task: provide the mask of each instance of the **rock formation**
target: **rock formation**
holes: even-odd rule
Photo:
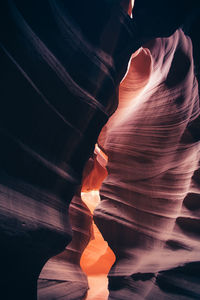
[[[200,144],[194,137],[193,126],[200,114],[199,103],[198,86],[194,71],[191,40],[179,29],[170,38],[159,38],[146,45],[146,49],[142,49],[143,55],[147,55],[146,66],[149,76],[138,94],[131,82],[131,78],[137,57],[132,59],[128,73],[121,86],[120,99],[123,103],[109,121],[100,138],[100,143],[108,156],[108,175],[103,184],[100,191],[101,201],[94,213],[95,222],[106,240],[116,255],[116,261],[109,273],[109,279],[110,299],[128,300],[133,299],[189,299],[198,299],[200,295],[199,274],[200,248],[199,240],[200,226],[200,216],[199,212],[200,190],[199,166]]]
[[[3,0],[0,4],[0,52],[1,80],[0,155],[0,187],[1,191],[0,206],[0,258],[1,271],[0,280],[1,293],[5,299],[36,299],[37,279],[42,268],[48,259],[63,251],[71,239],[72,233],[68,216],[68,206],[77,188],[81,183],[83,167],[93,151],[99,132],[117,106],[117,93],[118,85],[125,72],[133,44],[129,17],[118,7],[113,9],[111,3],[86,1],[71,1],[49,0],[39,1]],[[115,27],[115,34],[109,34]],[[119,58],[123,49],[123,57]]]
[[[48,300],[64,298],[65,299],[72,300],[83,299],[87,293],[88,287],[88,283],[86,275],[83,272],[80,266],[80,259],[83,252],[93,235],[92,232],[92,214],[82,200],[80,195],[76,194],[73,198],[69,208],[70,223],[73,231],[73,237],[72,241],[61,254],[54,257],[47,262],[42,271],[38,283],[38,300]]]
[[[83,173],[83,181],[81,191],[81,196],[78,192],[73,198],[69,208],[70,223],[72,227],[73,235],[72,241],[62,253],[49,260],[45,265],[40,275],[38,283],[38,300],[48,300],[64,298],[70,300],[78,300],[85,299],[88,289],[90,289],[86,299],[95,299],[99,297],[107,298],[108,294],[107,285],[107,275],[115,259],[114,255],[102,237],[99,231],[92,221],[92,214],[99,201],[99,195],[98,191],[104,178],[107,174],[105,167],[107,161],[107,157],[96,144],[94,156],[87,163]],[[88,276],[88,281],[86,276]]]
[[[65,1],[59,0],[1,0],[0,5],[0,44],[1,86],[0,135],[1,142],[0,153],[0,267],[0,291],[3,299],[24,299],[35,300],[37,296],[37,280],[42,268],[49,259],[58,255],[47,263],[41,274],[39,284],[40,288],[39,297],[42,299],[66,296],[68,292],[68,282],[72,283],[73,298],[82,297],[87,289],[87,281],[79,266],[80,255],[90,238],[90,214],[80,200],[80,188],[84,166],[93,152],[100,130],[117,107],[119,83],[125,75],[130,57],[145,42],[156,37],[169,36],[180,26],[196,1],[171,0],[161,5],[159,0],[152,0],[151,6],[147,0],[137,1],[133,14],[135,19],[130,19],[130,1],[90,0]],[[145,266],[140,272],[145,272],[149,256],[161,244],[165,243],[174,223],[174,214],[181,210],[182,199],[189,191],[190,178],[197,167],[195,157],[198,144],[193,142],[193,136],[189,126],[195,117],[198,109],[195,104],[196,87],[192,72],[191,53],[191,45],[179,30],[172,38],[156,40],[156,45],[149,46],[149,50],[141,52],[147,68],[143,75],[144,82],[134,90],[136,100],[133,106],[125,99],[126,120],[121,115],[117,123],[112,119],[113,125],[102,133],[103,148],[108,152],[110,159],[108,167],[109,175],[102,190],[102,197],[109,197],[109,182],[113,175],[112,193],[122,185],[122,191],[117,192],[120,198],[120,214],[126,210],[127,204],[137,193],[135,206],[131,204],[129,211],[131,221],[135,216],[137,220],[130,228],[126,226],[127,222],[121,221],[120,228],[113,219],[114,227],[109,225],[109,230],[119,231],[118,239],[124,242],[118,248],[118,241],[113,242],[108,230],[108,240],[118,257],[119,252],[123,259],[118,259],[110,274],[124,274],[123,268],[130,276],[129,266],[136,262],[134,273],[139,266]],[[75,238],[69,248],[65,250],[66,245],[71,241],[72,232],[68,217],[69,205],[76,191],[71,209],[71,217],[75,216],[75,223],[81,221],[88,226],[85,239]],[[104,198],[101,207],[96,212],[96,222],[101,226],[102,209],[107,202]],[[110,203],[105,208],[105,215],[109,214],[111,206],[113,216],[119,212],[118,207]],[[118,159],[118,151],[113,151],[109,139],[113,139],[113,145],[117,145],[116,139],[120,140],[120,163]],[[180,194],[174,196],[175,182],[172,178],[177,180],[180,185]],[[138,243],[133,239],[127,248],[127,241],[134,231],[138,239]],[[165,184],[165,180],[170,180],[170,184],[164,187],[164,194],[160,195],[160,187]],[[174,76],[177,61],[181,63],[181,70]],[[129,158],[137,157],[135,164],[126,164]],[[181,216],[177,222],[178,229],[184,227]],[[126,231],[126,239],[121,239],[121,229]],[[123,205],[121,198],[124,191],[129,191],[125,197]],[[167,225],[166,238],[161,242],[161,236],[165,231]],[[76,217],[79,210],[83,210],[83,216]],[[132,87],[127,90],[127,95],[133,92]],[[63,264],[64,257],[72,259]],[[146,198],[155,202],[148,201],[149,205],[146,209]],[[138,258],[139,249],[145,252]],[[165,200],[157,203],[158,196]],[[76,269],[70,279],[70,271]],[[180,84],[185,88],[181,92]],[[126,178],[121,179],[122,172]],[[138,183],[136,191],[134,182]],[[92,183],[86,180],[89,187]],[[53,282],[55,278],[61,282]],[[145,220],[144,214],[149,215]],[[136,209],[139,213],[136,217]],[[156,231],[158,225],[160,230]]]

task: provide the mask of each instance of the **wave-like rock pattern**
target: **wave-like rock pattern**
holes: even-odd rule
[[[117,88],[126,68],[134,44],[131,26],[131,21],[125,12],[118,6],[113,8],[113,3],[105,1],[72,1],[50,0],[39,1],[11,0],[2,0],[0,4],[0,46],[1,84],[0,135],[1,144],[0,151],[0,188],[1,192],[0,205],[0,262],[1,266],[0,281],[0,289],[4,299],[37,299],[37,279],[42,268],[48,259],[63,251],[71,239],[72,234],[68,216],[68,206],[77,188],[81,183],[82,173],[85,163],[93,152],[95,144],[101,129],[115,109],[118,101]],[[110,34],[114,30],[115,34]],[[123,50],[123,55],[119,58]]]
[[[96,206],[99,202],[99,195],[98,190],[103,180],[106,176],[106,171],[105,166],[107,162],[107,157],[96,144],[94,156],[87,162],[83,175],[83,181],[81,191],[81,196],[79,192],[74,196],[70,204],[69,209],[70,223],[72,227],[73,234],[72,241],[61,254],[54,257],[47,262],[42,271],[38,283],[38,300],[53,300],[62,298],[70,300],[78,300],[85,299],[86,294],[88,299],[92,299],[101,298],[106,299],[108,294],[107,285],[107,275],[111,266],[114,262],[115,258],[113,253],[103,239],[98,229],[93,223],[93,219],[92,214]]]
[[[146,0],[138,1],[134,22],[119,5],[124,2],[124,9],[129,9],[129,1],[106,1],[81,0],[73,1],[51,0],[36,1],[16,0],[1,0],[0,5],[0,48],[1,84],[0,137],[1,142],[0,153],[0,187],[1,191],[0,214],[0,262],[1,266],[0,281],[0,289],[4,299],[36,299],[37,278],[43,266],[49,258],[61,252],[70,241],[72,234],[68,218],[68,206],[77,188],[80,184],[84,166],[93,151],[99,132],[117,106],[117,92],[119,83],[124,75],[131,53],[138,49],[143,41],[153,37],[171,34],[182,22],[190,3],[172,10],[171,0],[167,2],[166,10],[159,5],[149,6]],[[46,282],[43,286],[48,295],[50,289]],[[163,19],[158,27],[155,21],[159,15],[159,20]],[[145,9],[141,17],[141,8]],[[148,26],[144,23],[145,18]]]
[[[87,278],[80,266],[80,260],[83,252],[93,235],[92,230],[92,215],[90,211],[81,199],[81,195],[77,193],[73,198],[69,208],[70,223],[72,227],[73,235],[72,241],[61,254],[58,255],[49,260],[44,267],[40,275],[38,282],[38,300],[50,300],[63,298],[70,300],[80,300],[85,298],[88,288],[88,283]]]
[[[119,109],[108,124],[100,137],[100,143],[108,156],[108,175],[103,184],[100,191],[101,201],[94,213],[95,221],[105,239],[116,255],[116,261],[109,273],[110,287],[110,299],[128,300],[133,299],[191,299],[197,299],[200,295],[199,275],[200,247],[200,212],[199,208],[200,194],[199,160],[200,150],[200,144],[193,133],[193,123],[197,122],[200,112],[199,105],[198,86],[194,73],[191,41],[181,30],[177,30],[171,37],[155,39],[146,46],[147,50],[143,50],[148,57],[147,69],[150,75],[137,96],[128,76],[134,71],[134,58],[130,66],[129,72],[123,83],[126,88],[125,93],[121,90],[120,102],[127,98],[126,104]]]

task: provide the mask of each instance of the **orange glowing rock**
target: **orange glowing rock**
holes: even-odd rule
[[[99,190],[100,187],[104,179],[106,178],[107,174],[106,166],[107,162],[108,159],[106,154],[99,148],[97,143],[95,147],[94,158],[90,158],[86,165],[84,169],[82,185],[82,192],[85,192],[95,190]]]
[[[89,286],[90,288],[86,299],[105,300],[108,296],[107,284],[108,285],[107,275],[109,271],[115,260],[115,256],[111,249],[109,248],[107,243],[103,238],[100,232],[95,224],[93,222],[92,227],[93,235],[81,258],[80,264],[82,269],[88,277]],[[81,196],[84,203],[85,203],[92,213],[99,202],[100,201],[98,189],[100,188],[102,182],[107,175],[106,165],[108,159],[105,153],[96,145],[95,148],[95,155],[93,165],[91,159],[85,169],[84,173],[84,177],[82,191]]]
[[[115,256],[108,246],[104,239],[103,238],[97,227],[93,223],[93,232],[94,234],[92,239],[85,250],[81,258],[81,266],[87,275],[102,274],[103,274],[107,275],[111,267],[115,260]],[[86,193],[82,193],[82,198],[84,202],[92,212],[99,202],[99,194],[96,190],[96,192],[92,191],[93,192]]]

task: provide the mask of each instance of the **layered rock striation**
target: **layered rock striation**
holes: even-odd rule
[[[71,242],[62,253],[50,259],[43,268],[38,281],[38,300],[48,300],[64,298],[70,300],[78,300],[85,299],[88,288],[88,281],[86,276],[80,266],[80,260],[84,250],[93,236],[92,223],[92,215],[90,211],[81,199],[81,195],[77,193],[73,198],[69,208],[70,223],[72,227],[73,234],[73,238]]]
[[[93,152],[100,130],[117,107],[118,86],[126,71],[130,55],[140,47],[142,43],[154,37],[170,35],[180,26],[195,1],[186,2],[180,7],[180,1],[168,1],[164,8],[160,6],[159,1],[155,0],[149,6],[149,1],[143,0],[137,2],[134,22],[125,11],[130,9],[129,1],[72,1],[50,0],[39,1],[11,0],[2,0],[0,4],[0,47],[1,83],[0,137],[1,141],[0,154],[0,247],[0,288],[4,299],[37,299],[37,279],[42,268],[49,259],[64,250],[60,257],[69,255],[65,251],[65,247],[71,241],[72,232],[68,217],[69,204],[77,189],[81,185],[83,168]],[[190,148],[185,146],[183,137],[183,148],[178,149],[177,157],[173,156],[174,150],[171,144],[175,146],[185,128],[184,121],[188,118],[188,125],[195,116],[195,102],[190,101],[191,111],[187,110],[187,92],[191,94],[192,100],[195,93],[195,83],[192,89],[190,82],[175,101],[170,100],[173,88],[179,86],[179,79],[173,76],[174,65],[171,53],[176,49],[177,59],[182,62],[181,57],[186,57],[179,75],[184,86],[190,66],[190,45],[187,52],[177,50],[182,47],[187,50],[186,43],[176,35],[170,40],[157,40],[161,53],[166,53],[165,58],[152,47],[150,51],[155,63],[145,95],[140,103],[144,107],[133,106],[136,111],[135,127],[140,135],[137,146],[146,151],[146,146],[142,148],[141,140],[144,135],[146,140],[145,145],[151,148],[151,138],[154,127],[160,127],[160,136],[159,143],[163,143],[161,150],[157,151],[155,136],[153,140],[153,159],[160,151],[159,166],[165,165],[172,169],[176,168],[172,162],[172,156],[178,162],[185,153],[197,153],[193,141]],[[147,186],[143,186],[144,194],[149,191],[148,180],[165,172],[165,168],[157,169],[151,159],[144,178],[144,168],[135,173],[134,181],[147,180]],[[67,293],[66,283],[69,279],[63,269],[59,276],[55,267],[62,259],[57,257],[53,268],[54,259],[49,263],[41,278],[45,280],[48,269],[53,272],[50,277],[53,281],[56,273]],[[162,90],[173,104],[169,106],[156,100],[157,108],[145,105],[151,93],[158,100]],[[64,296],[57,285],[53,290],[44,280],[42,298],[51,297]],[[87,288],[87,283],[81,272],[72,278],[78,283],[83,280],[83,294]],[[78,266],[78,253],[72,242],[72,262]],[[169,128],[159,122],[164,111],[168,117]],[[132,108],[127,113],[127,121],[132,127]],[[194,161],[186,162],[191,175],[194,168]],[[171,197],[169,213],[179,206],[177,200],[171,207]],[[158,78],[158,73],[165,82],[166,89]],[[172,152],[166,160],[165,155],[168,148]],[[169,134],[169,140],[162,139],[163,134]],[[152,200],[157,194],[155,189],[150,196]],[[143,152],[138,157],[138,165],[143,157]],[[122,141],[125,148],[127,141],[131,145],[131,140]],[[160,241],[158,232],[153,239]],[[113,152],[106,145],[111,158]],[[173,124],[175,118],[180,127]],[[119,166],[124,164],[123,155]],[[173,126],[177,127],[177,133],[173,131]],[[128,168],[125,176],[130,176]],[[155,21],[159,19],[160,27]],[[77,204],[75,197],[74,209]],[[173,48],[169,41],[174,43]],[[120,176],[116,179],[121,182]],[[165,81],[164,74],[168,77]],[[154,118],[149,117],[154,113]],[[129,186],[125,184],[127,191]]]
[[[103,236],[116,255],[116,261],[109,273],[110,287],[110,299],[166,299],[197,299],[200,295],[199,278],[200,242],[199,244],[200,223],[199,204],[200,196],[199,181],[199,166],[200,144],[195,137],[193,123],[197,121],[200,113],[199,104],[198,85],[194,73],[191,41],[181,30],[177,30],[171,37],[156,39],[146,45],[146,49],[142,49],[143,55],[147,55],[147,62],[146,66],[149,77],[144,80],[144,85],[137,94],[130,78],[134,72],[134,64],[137,58],[132,59],[128,73],[121,85],[120,101],[124,103],[113,116],[100,137],[100,143],[108,156],[108,176],[104,181],[100,191],[101,201],[94,213],[94,219]]]
[[[81,183],[83,167],[93,152],[99,132],[117,106],[117,87],[126,69],[133,45],[133,38],[128,16],[118,7],[113,10],[112,3],[94,1],[69,1],[49,0],[39,1],[3,0],[0,4],[0,42],[1,90],[0,131],[1,146],[0,151],[0,189],[1,193],[0,204],[0,263],[1,267],[0,286],[4,299],[37,299],[37,279],[43,266],[49,258],[63,251],[71,239],[72,233],[69,223],[68,210],[69,204],[77,188]],[[115,34],[109,34],[115,27]],[[119,59],[122,49],[123,57]]]

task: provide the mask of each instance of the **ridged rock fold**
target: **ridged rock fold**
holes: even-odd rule
[[[198,269],[200,257],[200,213],[199,209],[200,191],[199,166],[200,144],[195,138],[193,122],[197,122],[200,111],[199,106],[198,85],[194,73],[191,41],[181,30],[177,30],[171,37],[155,39],[141,50],[147,57],[145,66],[147,70],[143,88],[141,79],[139,94],[131,82],[131,75],[134,71],[134,63],[138,57],[132,59],[128,73],[121,86],[120,100],[122,104],[103,130],[99,140],[100,144],[108,156],[108,175],[103,184],[100,191],[101,201],[94,213],[95,221],[105,239],[116,255],[116,261],[109,273],[110,287],[110,299],[128,300],[133,299],[175,299],[176,295],[180,299],[197,298],[200,294]]]

